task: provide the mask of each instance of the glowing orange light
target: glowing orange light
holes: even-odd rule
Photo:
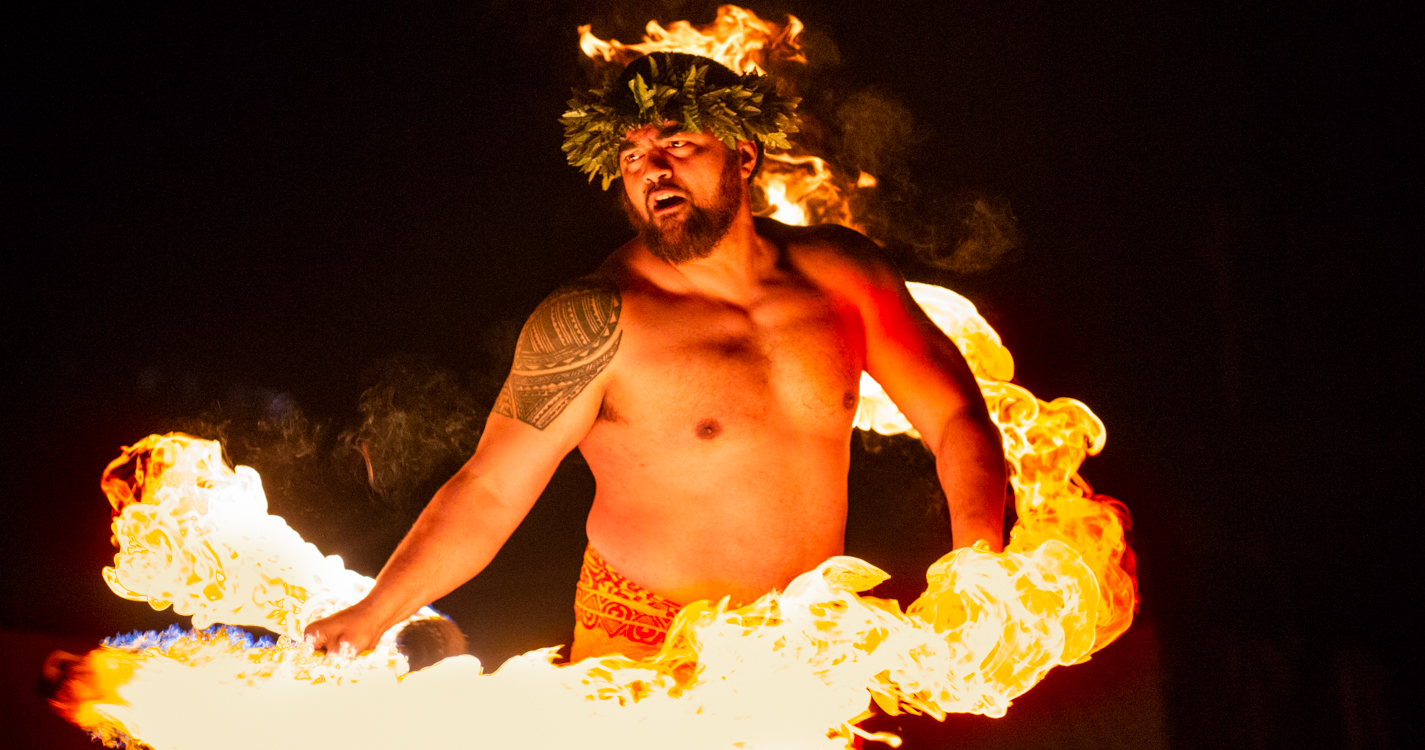
[[[848,191],[856,189],[856,183],[851,183],[834,173],[829,164],[821,158],[807,154],[800,154],[795,150],[791,152],[770,151],[765,154],[762,166],[754,181],[754,185],[762,190],[767,200],[768,208],[757,213],[791,225],[807,226],[812,224],[833,223],[857,229],[862,228],[854,219],[848,202],[844,196]]]
[[[927,592],[903,613],[896,603],[857,596],[886,577],[882,572],[855,558],[834,558],[746,608],[698,602],[679,614],[664,650],[645,662],[612,656],[561,667],[552,665],[553,649],[529,652],[487,675],[473,657],[456,657],[413,675],[390,646],[394,630],[375,651],[357,658],[325,658],[286,635],[270,646],[256,647],[222,632],[185,634],[91,652],[62,710],[72,720],[106,738],[139,738],[152,747],[300,747],[320,744],[375,748],[420,740],[421,747],[464,747],[474,726],[496,741],[536,746],[661,747],[673,731],[685,747],[838,747],[855,737],[872,701],[888,712],[972,712],[996,716],[1054,666],[1079,662],[1125,627],[1132,608],[1131,584],[1123,597],[1103,586],[1122,554],[1121,531],[1112,508],[1089,498],[1075,482],[1074,469],[1103,433],[1091,414],[1071,402],[1061,408],[1009,409],[1017,421],[1004,426],[1025,438],[1015,487],[1031,490],[1020,501],[1021,521],[1005,554],[962,548],[930,568]],[[120,554],[106,575],[128,595],[160,606],[194,600],[188,592],[222,579],[217,597],[200,596],[211,617],[255,623],[287,622],[292,631],[321,611],[310,602],[344,602],[358,576],[342,569],[312,569],[328,562],[276,517],[265,514],[260,482],[250,468],[222,466],[217,443],[173,435],[148,437],[109,467],[103,483],[115,507]],[[270,593],[300,590],[306,598],[296,604]],[[337,725],[312,720],[328,713],[344,717]],[[243,582],[262,580],[262,596]]]
[[[1121,565],[1126,550],[1119,506],[1092,497],[1076,468],[1105,441],[1102,425],[1087,408],[1068,398],[1045,404],[1011,382],[1013,360],[968,301],[936,286],[912,285],[912,293],[964,351],[1003,435],[1020,517],[1004,554],[963,548],[930,567],[927,592],[902,613],[897,603],[856,596],[886,576],[855,558],[836,558],[740,610],[703,602],[683,610],[662,653],[643,662],[613,656],[556,668],[551,650],[531,652],[486,675],[473,656],[453,659],[409,675],[389,632],[375,651],[354,659],[320,657],[291,637],[261,649],[219,634],[187,634],[141,648],[104,648],[90,654],[62,710],[72,721],[107,738],[139,737],[152,747],[301,747],[312,743],[375,748],[419,740],[424,747],[465,746],[473,723],[497,744],[660,747],[673,735],[686,747],[838,747],[855,735],[872,702],[889,712],[999,714],[1054,666],[1080,662],[1126,629],[1134,611],[1133,582]],[[297,634],[307,619],[355,599],[370,583],[317,551],[265,510],[260,481],[251,468],[223,466],[218,444],[173,435],[150,437],[128,450],[105,471],[103,485],[116,511],[114,530],[121,550],[106,577],[120,594],[216,621],[272,625]],[[867,392],[857,422],[890,433],[908,426],[893,407]],[[345,717],[337,727],[311,721],[327,711]]]
[[[593,36],[590,25],[579,26],[581,49],[587,56],[622,65],[650,52],[667,51],[694,54],[713,59],[739,73],[765,72],[769,62],[780,61],[806,63],[797,39],[804,26],[796,17],[790,16],[786,25],[764,21],[748,10],[732,5],[718,7],[716,19],[710,24],[696,27],[686,21],[678,21],[665,28],[656,21],[650,21],[646,27],[646,34],[641,44],[625,45],[615,40],[605,41]]]

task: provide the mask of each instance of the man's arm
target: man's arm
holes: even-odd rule
[[[452,591],[485,568],[532,507],[563,457],[581,441],[598,416],[608,367],[616,354],[622,333],[620,326],[621,298],[613,284],[585,280],[555,292],[534,311],[521,332],[512,369],[491,414],[474,455],[434,496],[378,576],[374,587],[363,600],[341,612],[309,624],[305,631],[323,649],[347,643],[359,652],[372,646],[386,630],[405,619],[424,605]]]
[[[962,548],[984,539],[995,552],[1002,549],[1006,475],[1001,435],[989,416],[974,376],[957,347],[929,318],[909,294],[902,276],[880,256],[879,249],[862,235],[836,227],[836,243],[844,249],[855,268],[844,282],[861,314],[866,338],[866,369],[916,429],[935,456],[939,479],[948,501],[954,548]]]

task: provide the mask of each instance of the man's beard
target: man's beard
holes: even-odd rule
[[[738,151],[729,151],[728,158],[724,163],[713,205],[706,207],[698,205],[689,197],[682,217],[670,217],[663,226],[643,217],[628,197],[627,190],[621,191],[623,196],[622,204],[631,224],[639,233],[650,252],[660,259],[677,264],[708,257],[728,231],[740,205],[742,187]]]

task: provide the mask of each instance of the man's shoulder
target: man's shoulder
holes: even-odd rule
[[[881,247],[860,232],[840,225],[826,224],[807,226],[791,226],[768,219],[758,219],[756,226],[759,235],[775,243],[782,248],[790,263],[817,281],[839,287],[851,286],[856,287],[886,283],[895,283],[899,275]]]
[[[527,319],[519,336],[510,374],[494,406],[494,412],[544,430],[606,369],[618,350],[621,334],[622,300],[617,286],[597,273],[565,284],[547,296]]]
[[[781,244],[810,249],[814,248],[855,255],[876,253],[880,250],[875,243],[856,230],[837,224],[820,224],[805,226],[786,224],[770,218],[760,217],[753,220],[758,235]]]
[[[618,285],[608,274],[597,272],[563,284],[551,293],[538,305],[525,324],[515,362],[516,368],[545,369],[571,363],[591,356],[614,338],[622,315],[622,296]]]
[[[540,304],[541,308],[552,305],[576,301],[598,306],[618,308],[621,287],[615,279],[615,275],[605,268],[601,268],[597,271],[565,282],[548,295]]]

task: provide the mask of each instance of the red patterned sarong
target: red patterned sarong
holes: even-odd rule
[[[586,548],[575,599],[576,625],[570,661],[616,653],[635,658],[650,657],[659,651],[680,606],[646,589],[617,572],[591,546]]]

